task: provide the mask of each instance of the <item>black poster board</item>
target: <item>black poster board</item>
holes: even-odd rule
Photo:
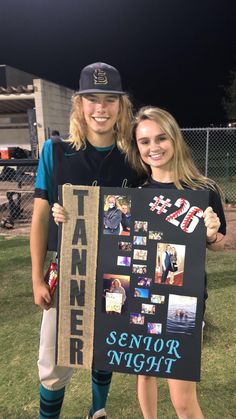
[[[99,217],[99,238],[97,264],[96,297],[96,305],[94,335],[94,368],[125,373],[149,375],[195,381],[200,381],[200,363],[205,274],[204,270],[206,242],[204,222],[202,215],[208,204],[208,195],[207,191],[139,189],[100,188]],[[115,196],[119,204],[126,203],[130,212],[130,232],[104,227],[104,211],[108,211],[106,204],[108,195]]]

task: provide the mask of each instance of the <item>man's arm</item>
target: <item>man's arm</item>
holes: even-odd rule
[[[39,305],[42,309],[49,309],[51,302],[51,298],[48,285],[45,284],[44,279],[44,264],[47,251],[48,230],[49,222],[50,207],[48,201],[44,199],[39,198],[35,198],[34,203],[31,231],[30,238],[30,246],[32,266],[32,277],[34,297],[35,304]]]

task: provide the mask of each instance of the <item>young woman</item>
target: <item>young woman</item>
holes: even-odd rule
[[[199,172],[194,163],[187,145],[175,120],[169,113],[161,109],[152,107],[143,107],[137,114],[133,124],[133,138],[128,150],[128,159],[131,165],[141,174],[146,174],[147,180],[143,187],[153,188],[188,189],[205,189],[209,190],[209,206],[204,213],[204,220],[206,228],[207,246],[210,250],[222,250],[224,246],[224,237],[226,233],[226,224],[219,190],[213,181],[205,177]],[[203,417],[197,398],[196,389],[196,383],[182,380],[168,379],[167,381],[169,386],[170,396],[178,418],[185,419],[202,419]],[[138,397],[142,412],[145,419],[157,419],[157,386],[155,377],[142,376],[138,376],[137,383],[137,389]]]
[[[179,127],[174,118],[167,112],[161,109],[152,107],[143,107],[137,114],[132,126],[133,140],[128,144],[127,155],[130,164],[142,177],[146,175],[146,181],[143,187],[163,189],[205,189],[209,191],[209,206],[203,213],[206,230],[207,241],[206,245],[211,250],[215,251],[224,249],[224,237],[226,233],[226,224],[219,190],[215,182],[203,176],[196,167],[193,161],[188,147],[183,138]],[[178,418],[183,419],[202,419],[203,415],[198,402],[195,382],[172,379],[168,379],[170,396]],[[138,376],[137,383],[137,393],[144,419],[157,419],[157,381],[155,377],[145,376]],[[65,221],[64,209],[57,205],[54,209],[54,217],[56,221]]]
[[[108,195],[106,199],[106,202],[104,208],[104,234],[106,234],[119,235],[121,226],[122,214],[122,213],[116,198],[114,195]]]
[[[178,269],[178,265],[177,252],[174,246],[171,247],[170,264],[170,277],[169,284],[174,284],[174,277],[175,271],[176,273]]]
[[[169,272],[171,265],[171,246],[168,244],[167,243],[166,249],[162,257],[163,258],[162,263],[162,276],[161,281],[162,283],[166,283],[166,282]]]

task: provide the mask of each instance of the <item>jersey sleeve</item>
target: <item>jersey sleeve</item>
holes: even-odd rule
[[[219,230],[218,230],[221,234],[226,235],[226,221],[223,207],[221,199],[219,193],[213,190],[210,190],[209,197],[209,204],[213,209],[213,211],[218,215],[221,224]]]
[[[36,180],[34,198],[41,198],[47,200],[51,205],[53,200],[52,198],[53,194],[52,188],[53,182],[53,159],[52,142],[49,138],[49,140],[45,141],[41,154],[39,161]]]

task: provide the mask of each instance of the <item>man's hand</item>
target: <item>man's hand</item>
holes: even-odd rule
[[[41,282],[34,282],[33,287],[34,296],[34,300],[35,304],[46,310],[50,309],[52,301],[52,299],[50,295],[50,291],[49,286],[43,281],[39,281]]]

